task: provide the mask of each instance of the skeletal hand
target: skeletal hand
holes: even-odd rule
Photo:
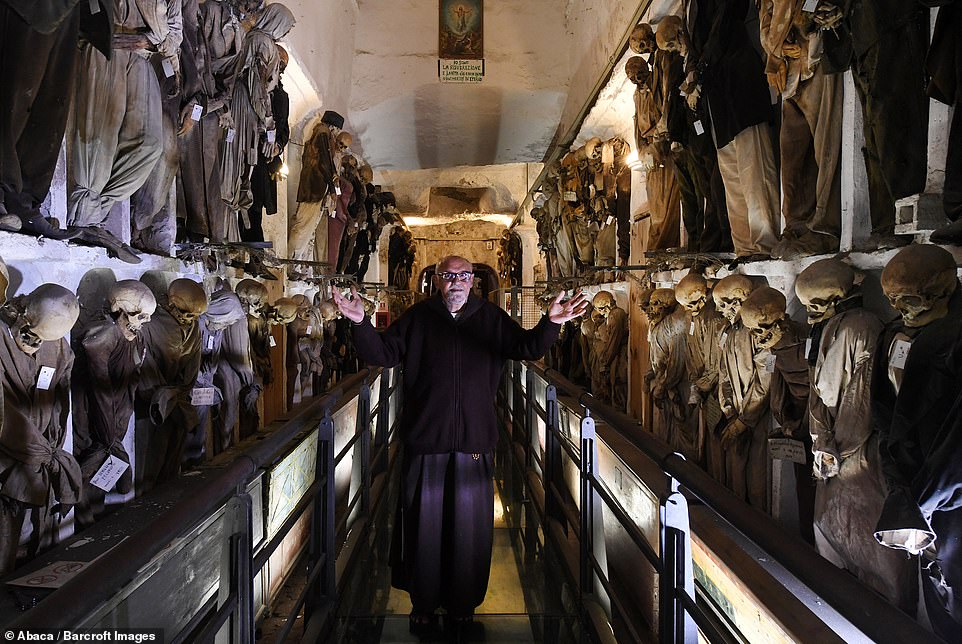
[[[688,106],[691,111],[697,111],[700,97],[701,89],[701,85],[696,85],[690,92],[687,97],[686,100]]]
[[[746,424],[736,417],[729,422],[722,431],[721,440],[722,447],[727,449],[734,445],[738,439],[744,435],[749,428]]]
[[[801,57],[802,53],[801,47],[797,44],[793,43],[783,43],[782,52],[786,58],[798,59]]]
[[[192,100],[183,107],[180,113],[180,125],[177,134],[179,136],[183,136],[190,132],[194,126],[195,122],[192,117],[193,110],[197,103],[196,101]]]
[[[844,14],[841,8],[829,2],[820,1],[813,15],[813,20],[821,29],[826,30],[830,29],[833,30],[839,26],[844,18]]]
[[[782,60],[778,60],[778,69],[773,72],[766,72],[768,84],[778,92],[782,93],[786,87],[787,79],[787,64]]]

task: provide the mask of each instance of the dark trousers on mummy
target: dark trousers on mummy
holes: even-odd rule
[[[486,595],[490,568],[493,534],[493,456],[489,453],[477,455],[455,452],[446,454],[405,455],[391,557],[392,586],[409,592],[414,613],[429,614],[442,607],[451,615],[471,615]]]

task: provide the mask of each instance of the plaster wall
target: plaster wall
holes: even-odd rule
[[[375,183],[381,184],[384,190],[394,192],[398,208],[404,214],[422,215],[427,212],[430,188],[445,186],[490,188],[491,193],[482,205],[486,212],[513,215],[530,187],[530,183],[539,175],[541,164],[514,163],[479,167],[464,166],[447,168],[416,170],[397,170],[375,167]]]
[[[553,0],[500,0],[484,4],[484,35],[485,77],[478,85],[442,84],[438,78],[438,2],[434,0],[360,0],[349,116],[349,122],[361,139],[357,147],[375,168],[408,169],[540,161],[552,137],[568,88],[569,68],[565,63],[565,14]]]
[[[621,54],[621,48],[634,22],[634,17],[651,0],[568,0],[565,7],[565,25],[568,41],[568,62],[571,73],[569,88],[562,113],[557,125],[555,140],[559,140],[574,126],[583,107],[590,99],[599,81],[604,81],[603,76],[611,60]]]
[[[417,279],[421,271],[426,267],[449,255],[463,256],[476,264],[486,264],[497,272],[498,268],[498,259],[497,255],[498,241],[505,226],[491,222],[479,221],[462,221],[457,223],[438,225],[418,226],[411,229],[416,245],[416,258],[412,273],[412,289],[417,290]]]
[[[292,102],[292,121],[298,121],[313,108],[333,109],[347,116],[348,103],[352,88],[351,77],[351,68],[358,15],[358,4],[356,0],[285,0],[285,4],[291,9],[298,21],[284,41],[298,69],[295,73],[304,75],[316,92],[320,105],[311,105]]]

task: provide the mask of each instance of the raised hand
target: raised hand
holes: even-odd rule
[[[358,293],[355,286],[351,286],[351,299],[346,298],[337,288],[332,290],[332,297],[335,304],[342,315],[355,323],[360,323],[365,317],[363,302]]]
[[[548,309],[547,314],[550,320],[555,323],[560,324],[579,317],[584,314],[587,309],[588,303],[587,297],[584,293],[580,291],[567,301],[561,302],[564,293],[563,291],[554,298]]]

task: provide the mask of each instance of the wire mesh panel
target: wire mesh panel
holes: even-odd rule
[[[535,326],[543,315],[537,296],[540,290],[535,287],[515,287],[508,289],[500,289],[492,293],[492,299],[515,319],[524,329],[529,329]]]

